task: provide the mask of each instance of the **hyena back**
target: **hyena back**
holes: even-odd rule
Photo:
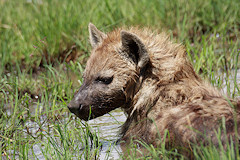
[[[68,106],[71,112],[77,115],[80,119],[87,120],[101,116],[116,108],[122,108],[127,115],[127,119],[121,130],[122,140],[129,143],[131,139],[139,139],[155,146],[160,144],[166,130],[168,130],[170,139],[166,139],[166,143],[186,147],[191,143],[201,143],[206,146],[210,141],[217,146],[219,144],[216,132],[222,125],[221,121],[225,120],[226,131],[226,135],[222,134],[220,138],[225,146],[227,144],[226,136],[235,140],[239,139],[235,133],[240,133],[240,101],[228,100],[217,90],[207,83],[202,80],[195,72],[191,63],[188,61],[185,49],[182,45],[171,42],[168,37],[164,33],[160,34],[155,33],[146,28],[142,29],[135,27],[124,29],[120,28],[106,34],[98,30],[93,24],[89,24],[90,42],[93,49],[83,74],[84,82]],[[233,108],[229,101],[233,103]],[[236,129],[235,125],[239,126]]]

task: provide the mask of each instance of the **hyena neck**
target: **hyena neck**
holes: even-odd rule
[[[158,109],[179,105],[187,102],[189,98],[190,98],[194,95],[193,92],[196,94],[199,91],[194,91],[205,85],[201,78],[197,75],[193,69],[192,65],[187,61],[185,61],[185,64],[181,65],[186,67],[177,67],[181,69],[175,70],[165,70],[161,72],[155,72],[162,69],[156,69],[151,66],[153,68],[148,68],[148,70],[144,77],[139,76],[140,78],[136,80],[137,84],[133,85],[134,87],[133,95],[130,102],[128,102],[124,109],[128,116],[132,116],[135,111],[140,119],[147,117],[147,115],[153,108],[158,107]]]

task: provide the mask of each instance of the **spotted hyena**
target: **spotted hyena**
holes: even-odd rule
[[[126,29],[120,28],[106,34],[98,30],[93,24],[89,24],[90,42],[93,49],[83,74],[84,81],[78,92],[75,95],[72,101],[68,104],[68,108],[81,119],[87,120],[101,116],[119,107],[126,113],[127,119],[121,129],[122,140],[129,143],[131,139],[138,139],[158,147],[167,129],[170,137],[166,139],[166,144],[188,147],[192,143],[201,143],[206,146],[210,140],[216,147],[219,143],[215,132],[222,126],[221,122],[225,120],[226,131],[226,135],[222,134],[221,139],[224,145],[226,145],[226,137],[236,140],[235,130],[240,134],[240,101],[227,100],[219,91],[200,78],[194,70],[192,65],[187,58],[185,49],[182,45],[171,42],[168,37],[164,33],[160,34],[153,32],[146,28],[142,29],[135,27]],[[237,123],[237,129],[234,127]],[[228,102],[232,102],[233,106]]]

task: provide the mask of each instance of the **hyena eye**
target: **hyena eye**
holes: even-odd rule
[[[113,75],[112,77],[97,77],[96,82],[100,82],[101,83],[106,84],[106,85],[111,83],[113,79]]]

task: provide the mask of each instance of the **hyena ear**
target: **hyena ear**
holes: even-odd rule
[[[137,35],[130,33],[126,31],[121,31],[121,36],[122,46],[123,48],[127,53],[130,59],[141,69],[143,69],[149,61],[149,56],[147,50],[145,46],[142,42],[138,37]]]
[[[90,22],[88,27],[89,29],[89,36],[90,42],[92,47],[94,48],[101,42],[102,42],[103,39],[106,38],[106,34],[100,31],[96,28],[96,26],[91,23]]]

